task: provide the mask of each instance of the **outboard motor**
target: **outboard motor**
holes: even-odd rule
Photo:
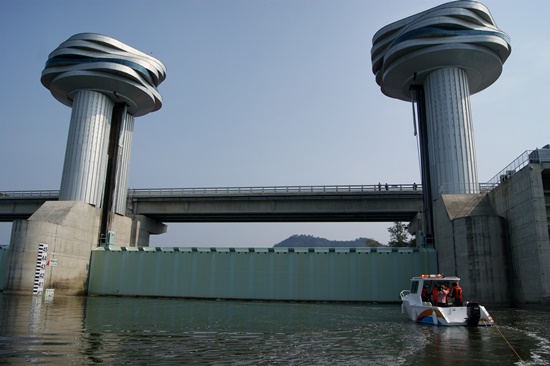
[[[480,306],[478,303],[474,302],[469,302],[467,305],[467,325],[470,326],[476,326],[480,323],[479,322],[481,315]]]

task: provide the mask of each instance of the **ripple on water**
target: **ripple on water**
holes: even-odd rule
[[[281,365],[369,365],[512,364],[518,360],[496,328],[438,327],[414,324],[401,314],[399,305],[290,303],[209,301],[170,299],[100,298],[56,298],[53,303],[47,304],[26,298],[16,298],[0,295],[0,359],[10,363],[33,362],[51,364],[138,364]],[[549,363],[549,349],[548,312],[519,312],[508,309],[493,312],[499,328],[527,364],[540,365]]]

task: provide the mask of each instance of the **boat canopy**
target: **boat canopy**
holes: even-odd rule
[[[456,276],[444,276],[440,274],[423,274],[420,276],[411,278],[411,281],[417,281],[422,280],[426,282],[427,281],[448,281],[459,282],[460,278]]]

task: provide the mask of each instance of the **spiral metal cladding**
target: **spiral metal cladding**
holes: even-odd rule
[[[379,30],[373,37],[373,46],[371,52],[372,70],[376,77],[376,81],[385,95],[407,101],[411,100],[410,86],[421,84],[426,75],[435,70],[447,67],[454,67],[463,69],[467,72],[470,91],[473,94],[486,88],[496,81],[502,72],[502,66],[511,53],[510,38],[497,27],[488,9],[482,4],[472,1],[453,1],[436,7],[393,23]]]
[[[115,39],[104,35],[92,33],[81,33],[71,37],[50,54],[41,78],[42,83],[56,99],[67,106],[71,106],[74,94],[80,90],[94,90],[107,95],[115,102],[123,102],[127,104],[129,113],[137,117],[160,109],[162,105],[162,98],[157,89],[158,85],[166,78],[166,69],[162,62]]]

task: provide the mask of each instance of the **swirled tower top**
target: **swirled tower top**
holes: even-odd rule
[[[93,90],[108,96],[114,103],[125,103],[128,108],[128,113],[136,117],[158,110],[162,105],[162,98],[157,89],[158,85],[166,78],[166,69],[162,62],[115,39],[104,35],[93,33],[81,33],[73,36],[63,43],[49,55],[45,68],[42,73],[41,82],[57,100],[68,106],[72,106],[75,93],[81,90]]]
[[[459,68],[466,71],[470,93],[473,94],[486,88],[496,81],[502,72],[502,66],[511,53],[510,38],[497,27],[487,7],[474,1],[452,1],[385,26],[374,35],[371,53],[372,70],[376,77],[376,81],[385,95],[407,101],[411,100],[411,85],[421,85],[428,74],[440,68]]]

